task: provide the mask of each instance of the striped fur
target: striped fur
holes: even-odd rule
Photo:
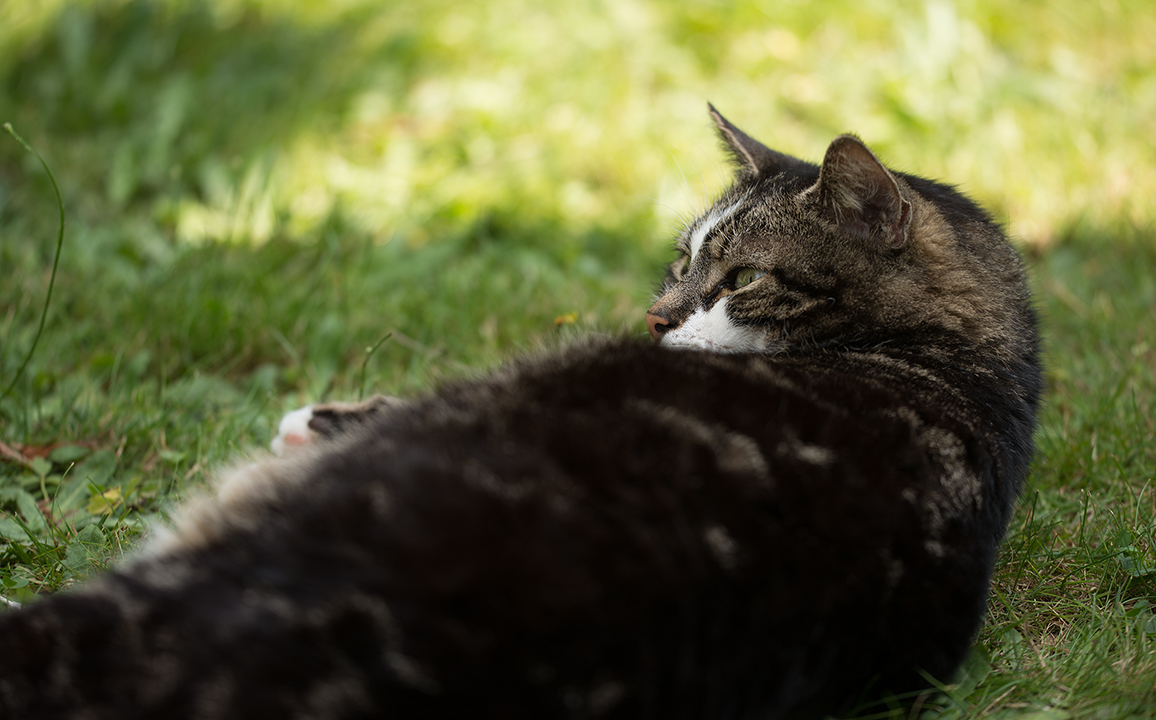
[[[857,139],[838,138],[818,167],[762,147],[714,112],[721,135],[739,166],[735,186],[679,239],[681,253],[646,319],[659,343],[598,339],[406,402],[383,398],[352,406],[317,406],[285,423],[287,456],[242,467],[224,477],[217,493],[179,509],[169,533],[119,568],[75,590],[0,616],[0,718],[820,718],[879,695],[917,693],[931,676],[946,682],[963,658],[984,611],[992,563],[1031,457],[1040,376],[1035,323],[1020,262],[986,214],[947,186],[889,171]]]

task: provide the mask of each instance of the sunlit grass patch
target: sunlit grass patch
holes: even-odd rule
[[[52,136],[54,156],[71,167],[70,180],[88,201],[77,209],[94,219],[143,214],[171,238],[260,241],[281,233],[308,238],[335,208],[384,240],[405,231],[421,234],[449,216],[475,217],[493,205],[534,204],[566,221],[583,223],[643,208],[664,180],[681,172],[662,149],[677,141],[688,156],[680,164],[697,198],[702,175],[709,193],[722,183],[715,147],[703,139],[705,99],[711,99],[734,120],[782,149],[816,159],[834,133],[855,131],[899,167],[958,181],[1009,220],[1016,235],[1030,242],[1053,240],[1076,221],[1149,223],[1156,180],[1156,151],[1143,139],[1156,135],[1153,36],[1156,14],[1138,3],[1038,5],[928,2],[910,8],[876,3],[685,5],[579,3],[562,8],[511,0],[468,11],[448,2],[403,5],[246,2],[108,2],[6,6],[5,105],[34,141]]]

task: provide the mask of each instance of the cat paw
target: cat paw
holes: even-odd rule
[[[282,418],[278,427],[278,434],[271,442],[271,450],[276,456],[283,457],[288,453],[314,442],[321,436],[309,426],[313,416],[313,406],[310,405],[290,412]]]
[[[351,403],[335,402],[310,405],[286,414],[280,422],[277,436],[271,441],[271,448],[275,455],[281,456],[324,439],[331,438],[350,432],[376,419],[400,410],[410,404],[406,400],[379,395],[362,402]]]

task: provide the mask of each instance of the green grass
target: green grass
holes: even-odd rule
[[[581,331],[645,332],[641,320],[675,227],[722,187],[728,171],[710,133],[704,102],[711,100],[736,123],[779,149],[816,160],[835,133],[855,130],[894,167],[956,182],[1004,219],[1029,256],[1047,334],[1048,388],[1037,467],[1000,560],[989,618],[965,675],[919,711],[930,718],[1149,718],[1156,715],[1156,487],[1156,205],[1156,11],[1147,3],[932,1],[901,11],[881,0],[728,4],[704,0],[553,3],[493,0],[474,10],[449,0],[374,2],[42,0],[0,4],[0,115],[46,156],[60,181],[69,223],[46,330],[12,394],[0,399],[0,442],[22,455],[0,460],[0,581],[13,599],[60,589],[106,565],[139,539],[143,526],[222,464],[266,443],[282,410],[323,397],[419,392],[445,377],[479,372],[515,352]],[[6,135],[0,137],[0,391],[11,383],[36,334],[55,251],[57,213],[52,188],[35,158]]]

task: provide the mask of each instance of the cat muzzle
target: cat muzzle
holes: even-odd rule
[[[668,331],[674,329],[675,325],[671,324],[668,318],[661,314],[653,312],[647,312],[645,318],[650,335],[657,341],[661,340],[662,336]]]

